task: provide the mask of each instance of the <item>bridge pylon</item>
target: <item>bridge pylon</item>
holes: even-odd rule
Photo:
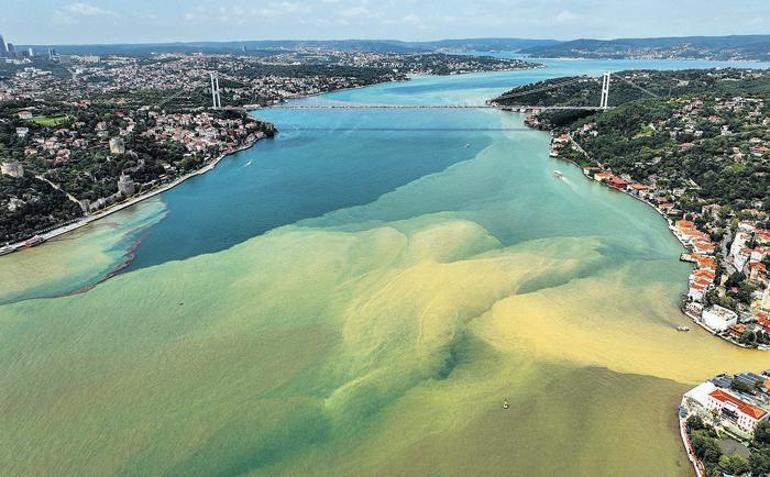
[[[603,76],[602,89],[601,93],[600,108],[605,110],[608,109],[609,95],[610,90],[611,72],[606,72]]]
[[[218,72],[211,72],[210,75],[211,84],[212,102],[212,106],[215,110],[221,108],[221,101],[219,84],[218,77]]]

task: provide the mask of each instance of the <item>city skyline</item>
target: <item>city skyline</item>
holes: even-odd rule
[[[306,2],[276,1],[255,5],[239,0],[214,1],[210,0],[155,2],[140,0],[129,3],[117,0],[78,2],[63,0],[43,0],[32,2],[5,0],[4,16],[0,20],[0,32],[14,44],[86,44],[261,40],[393,39],[416,41],[456,38],[503,37],[508,38],[550,38],[560,40],[583,38],[611,39],[616,38],[767,33],[765,25],[770,24],[770,4],[759,5],[752,0],[736,0],[725,12],[723,2],[686,0],[674,4],[662,0],[636,1],[619,3],[602,0],[565,0],[513,1],[483,0],[469,4],[456,0],[450,0],[441,4],[411,0],[392,0],[376,3],[365,0],[315,0]]]

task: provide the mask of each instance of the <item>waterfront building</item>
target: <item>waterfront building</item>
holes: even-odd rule
[[[135,192],[135,186],[134,182],[128,175],[122,174],[118,181],[118,190],[124,197],[128,197],[132,196]]]
[[[0,174],[18,178],[23,177],[24,173],[23,167],[21,163],[17,161],[8,162],[0,163]]]
[[[702,315],[703,323],[711,329],[718,332],[725,331],[732,325],[736,324],[738,316],[736,313],[726,308],[714,304],[713,306],[705,310]]]
[[[764,290],[764,292],[762,297],[761,308],[765,310],[770,311],[770,286]]]
[[[112,137],[109,142],[109,146],[111,154],[116,155],[121,155],[125,153],[125,146],[123,138],[118,137]]]
[[[770,414],[757,403],[751,402],[746,398],[739,396],[728,388],[721,388],[708,381],[701,384],[684,395],[683,403],[691,411],[699,415],[716,426],[721,426],[751,436],[759,423],[770,418]]]

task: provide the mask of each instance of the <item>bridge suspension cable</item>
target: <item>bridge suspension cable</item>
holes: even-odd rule
[[[502,95],[495,99],[495,101],[508,99],[521,96],[525,96],[531,94],[550,90],[554,89],[578,82],[585,80],[586,78],[585,76],[581,76],[573,79],[563,81],[549,85],[523,91],[508,93]]]
[[[627,83],[631,86],[639,90],[656,98],[659,98],[660,96],[652,92],[647,89],[637,85],[628,79],[621,76],[618,77],[623,81]]]

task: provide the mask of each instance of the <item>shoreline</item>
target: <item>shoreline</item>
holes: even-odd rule
[[[683,256],[691,252],[688,244],[676,233],[674,225],[671,220],[663,210],[659,209],[656,205],[642,197],[634,195],[627,190],[618,189],[609,185],[605,182],[595,179],[588,174],[584,168],[574,160],[570,159],[565,159],[559,156],[550,156],[550,158],[564,160],[577,167],[581,170],[582,175],[593,182],[597,182],[609,189],[623,194],[639,201],[647,205],[660,215],[666,222],[668,230],[676,239],[680,244],[684,250],[680,260],[681,262]],[[713,335],[731,344],[747,350],[768,351],[770,348],[764,348],[748,346],[741,343],[710,328],[693,314],[686,309],[687,299],[683,293],[679,309],[681,313],[694,323]],[[589,155],[585,151],[570,135],[569,142],[575,146],[584,156],[590,159]],[[553,145],[553,131],[551,131],[551,148]],[[596,163],[599,168],[604,171],[602,166]]]
[[[686,423],[678,411],[677,416],[679,426],[680,436],[686,452],[688,459],[690,462],[697,477],[707,477],[702,463],[696,456],[687,432]],[[684,405],[684,398],[679,408],[680,410]]]
[[[114,204],[95,214],[82,217],[66,223],[44,232],[39,232],[21,241],[5,245],[9,250],[4,253],[0,254],[0,260],[5,256],[31,248],[45,245],[48,241],[67,234],[115,213],[135,205],[169,190],[194,177],[202,175],[213,169],[226,157],[251,148],[258,142],[265,138],[257,138],[251,142],[221,155],[200,168],[176,179],[167,184],[120,203]],[[389,81],[374,82],[370,84],[295,96],[276,104],[264,106],[253,104],[239,106],[248,113],[269,109],[279,109],[280,105],[285,103],[324,95],[341,91],[350,91],[383,84],[406,82],[415,77],[432,77],[457,76],[470,74],[489,73],[508,71],[523,71],[549,67],[543,64],[532,64],[534,66],[492,71],[473,71],[444,75],[435,74],[421,75],[407,75],[405,79]],[[43,240],[30,245],[26,243],[38,236]]]
[[[447,77],[464,76],[478,74],[486,74],[521,71],[526,71],[549,68],[549,66],[544,64],[536,63],[529,67],[525,67],[495,70],[487,70],[469,71],[457,73],[443,74],[409,74],[403,79],[375,82],[365,85],[342,88],[333,90],[295,96],[285,99],[278,103],[263,106],[256,104],[245,104],[240,107],[249,112],[271,109],[280,109],[280,106],[289,102],[318,97],[339,92],[350,91],[392,83],[405,83],[420,78]]]
[[[175,179],[169,183],[157,188],[119,203],[109,206],[105,209],[94,214],[86,216],[69,223],[53,229],[47,232],[34,235],[33,237],[40,236],[44,241],[31,246],[24,246],[29,239],[7,245],[14,250],[3,255],[10,255],[31,248],[45,245],[48,241],[69,233],[123,210],[170,190],[194,177],[200,176],[212,170],[225,158],[235,154],[249,149],[265,138],[257,138],[252,141],[220,155],[202,167]]]

